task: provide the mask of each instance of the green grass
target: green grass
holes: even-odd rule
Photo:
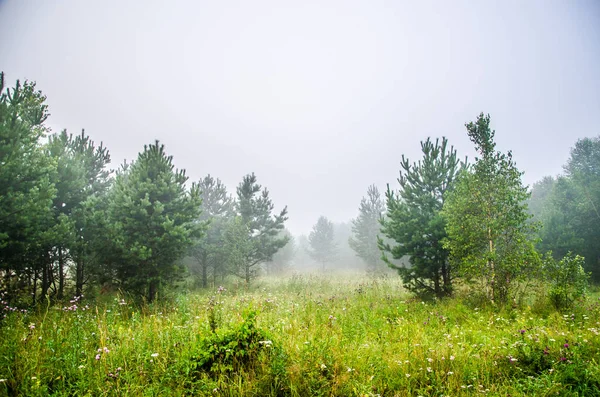
[[[555,312],[540,296],[532,305],[498,310],[490,307],[477,308],[466,298],[456,298],[439,302],[422,302],[409,297],[396,277],[375,280],[353,276],[335,276],[329,278],[313,276],[295,276],[285,279],[258,279],[249,290],[231,285],[223,292],[211,291],[179,295],[171,301],[140,309],[116,296],[106,302],[70,310],[52,306],[37,313],[10,313],[0,325],[0,395],[119,396],[215,395],[220,396],[376,396],[442,396],[475,395],[505,396],[600,395],[600,301],[596,294],[565,313]]]

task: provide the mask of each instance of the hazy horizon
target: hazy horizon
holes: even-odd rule
[[[475,157],[463,125],[482,112],[491,114],[498,150],[511,150],[527,184],[561,172],[577,139],[600,135],[600,3],[594,1],[466,2],[320,2],[286,3],[273,1],[208,3],[186,2],[103,2],[0,0],[0,70],[5,71],[5,84],[10,87],[18,79],[32,79],[48,98],[51,116],[48,123],[56,133],[65,128],[75,135],[83,129],[97,142],[102,141],[111,153],[113,167],[135,158],[144,145],[160,140],[178,168],[185,168],[192,182],[209,173],[223,180],[233,194],[243,175],[254,172],[261,184],[269,189],[277,210],[289,206],[288,229],[295,234],[307,234],[321,214],[336,222],[347,222],[358,213],[358,204],[371,183],[383,190],[388,182],[395,188],[402,154],[414,161],[421,157],[419,141],[446,136],[461,156]]]

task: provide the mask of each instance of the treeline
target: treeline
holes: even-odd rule
[[[458,285],[471,287],[496,303],[516,299],[531,279],[548,282],[556,304],[568,304],[582,294],[589,274],[600,280],[600,138],[578,140],[562,176],[541,180],[529,192],[510,154],[497,151],[489,116],[482,115],[465,126],[478,155],[472,162],[461,160],[446,138],[421,142],[423,157],[414,163],[402,155],[397,189],[389,185],[383,197],[375,186],[370,186],[359,207],[359,216],[349,224],[334,224],[324,216],[318,219],[311,233],[294,239],[284,226],[288,208],[277,212],[267,189],[262,187],[253,173],[245,176],[231,195],[221,181],[210,175],[190,184],[184,170],[175,169],[172,158],[158,141],[145,146],[133,163],[125,163],[115,172],[109,169],[110,159],[109,149],[95,143],[85,134],[52,133],[45,124],[48,114],[44,95],[29,81],[6,90],[0,73],[0,285],[5,311],[14,306],[83,295],[85,290],[107,287],[117,288],[152,303],[163,288],[191,274],[199,287],[208,287],[231,275],[250,283],[262,268],[272,273],[283,272],[292,265],[312,261],[321,271],[328,271],[336,260],[348,264],[353,260],[350,249],[366,264],[368,272],[376,274],[389,267],[398,271],[407,287],[420,296],[449,297]]]
[[[476,121],[466,124],[467,133],[478,155],[472,163],[458,158],[456,151],[445,138],[421,142],[423,157],[414,163],[402,156],[398,190],[388,187],[385,196],[385,209],[381,208],[379,193],[373,186],[369,188],[368,195],[361,203],[359,217],[354,221],[355,237],[349,241],[357,253],[375,268],[377,258],[374,240],[383,254],[382,260],[400,273],[407,288],[419,295],[442,297],[451,295],[458,283],[492,302],[504,303],[525,296],[532,281],[545,283],[553,304],[562,307],[567,306],[584,293],[590,274],[597,282],[600,277],[600,137],[582,139],[577,142],[565,167],[565,174],[556,178],[549,177],[535,184],[531,192],[522,182],[522,173],[518,170],[510,152],[504,153],[497,150],[489,115],[480,114]],[[318,223],[314,230],[322,228]]]
[[[4,75],[0,73],[0,292],[2,296],[2,310],[13,310],[16,306],[83,295],[84,289],[103,286],[119,289],[152,302],[163,287],[180,279],[185,273],[182,257],[194,258],[204,286],[208,276],[235,274],[248,281],[255,275],[258,265],[271,260],[274,254],[288,243],[289,237],[283,232],[288,209],[276,213],[268,191],[260,186],[254,173],[245,176],[237,188],[235,197],[230,196],[221,182],[209,176],[190,184],[184,170],[175,169],[173,160],[158,141],[145,146],[134,162],[123,164],[115,173],[109,169],[110,157],[108,149],[95,143],[83,132],[75,137],[65,131],[52,134],[45,124],[48,114],[45,96],[31,82],[17,83],[13,89],[4,89]]]

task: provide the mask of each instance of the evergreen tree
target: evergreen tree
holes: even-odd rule
[[[63,298],[66,278],[66,262],[75,262],[75,276],[76,296],[81,295],[85,279],[84,265],[89,254],[88,245],[95,236],[86,232],[90,223],[86,221],[86,213],[91,208],[86,207],[87,203],[93,196],[104,195],[109,187],[111,171],[106,168],[110,161],[110,156],[106,148],[101,144],[97,147],[84,131],[76,137],[63,131],[50,137],[47,147],[48,155],[54,159],[57,165],[57,173],[54,182],[57,191],[52,207],[56,224],[62,224],[63,232],[57,235],[57,239],[51,243],[51,249],[56,260],[59,282],[57,294],[58,299]]]
[[[200,191],[194,183],[189,191],[185,188],[187,177],[184,170],[175,169],[171,156],[167,156],[163,146],[157,140],[155,144],[144,146],[144,151],[139,154],[136,161],[117,175],[114,188],[110,195],[107,212],[109,220],[110,236],[114,244],[107,258],[113,275],[125,290],[144,296],[150,302],[154,301],[161,286],[177,279],[182,270],[178,262],[192,245],[194,238],[199,236],[201,227],[197,222],[201,205]]]
[[[225,274],[225,257],[222,250],[224,234],[228,219],[232,217],[233,205],[233,200],[227,193],[225,185],[217,178],[216,179],[209,175],[199,181],[198,186],[201,192],[202,200],[201,213],[198,221],[208,223],[206,232],[201,238],[197,240],[192,248],[191,254],[198,266],[192,266],[193,273],[198,273],[202,287],[205,289],[208,285],[209,269],[212,272],[213,282],[218,273]]]
[[[581,249],[577,250],[585,259],[586,267],[596,281],[600,280],[600,150],[600,136],[593,138],[586,138],[578,140],[571,152],[570,157],[565,167],[566,176],[571,180],[578,196],[577,200],[571,202],[572,207],[568,216],[575,218],[576,223],[574,227],[578,236],[582,239]]]
[[[423,159],[411,164],[408,158],[402,157],[400,175],[398,179],[400,190],[396,193],[388,187],[386,195],[387,203],[387,216],[382,221],[382,234],[398,244],[392,246],[380,239],[380,245],[384,253],[390,253],[394,259],[400,259],[405,256],[409,257],[410,267],[400,266],[394,263],[386,256],[383,257],[390,267],[398,270],[407,288],[420,295],[433,295],[440,297],[450,295],[452,291],[453,270],[449,262],[449,251],[443,247],[442,240],[446,238],[445,223],[441,213],[447,194],[452,187],[459,171],[463,168],[453,147],[448,148],[447,138],[442,138],[441,145],[438,138],[434,144],[429,138],[421,144]]]
[[[381,263],[381,252],[378,246],[378,235],[380,231],[382,217],[385,212],[385,206],[381,198],[379,191],[375,185],[370,185],[367,191],[367,197],[363,197],[360,203],[358,218],[352,220],[352,231],[353,235],[348,239],[348,244],[355,252],[357,256],[364,260],[367,265],[367,270],[371,273],[375,272]]]
[[[334,240],[334,232],[333,223],[323,216],[321,216],[313,227],[308,239],[309,241],[310,249],[309,253],[313,259],[320,264],[323,272],[326,270],[326,265],[330,263],[335,258],[337,249]]]
[[[541,252],[552,252],[554,259],[559,260],[571,252],[575,253],[585,258],[586,270],[591,271],[593,278],[600,281],[600,249],[597,243],[600,239],[600,218],[598,213],[600,206],[600,137],[595,138],[586,138],[579,140],[571,151],[571,155],[565,167],[565,174],[554,179],[548,177],[534,184],[530,201],[531,209],[537,221],[541,221],[542,226],[539,232],[540,241],[536,244]]]
[[[274,254],[272,259],[266,263],[266,269],[268,274],[282,274],[288,271],[291,267],[292,262],[296,254],[296,245],[295,240],[291,233],[286,229],[285,229],[280,233],[280,237],[288,238],[288,243]]]
[[[446,229],[448,236],[445,246],[450,252],[454,264],[467,279],[476,279],[482,281],[488,297],[493,301],[505,302],[510,298],[512,286],[517,285],[516,281],[524,279],[539,262],[531,240],[532,225],[529,221],[526,200],[530,197],[527,188],[521,184],[521,174],[513,162],[511,152],[504,154],[495,150],[494,131],[490,129],[490,117],[480,114],[476,122],[466,124],[468,134],[480,157],[476,158],[472,172],[463,172],[458,179],[454,189],[449,195],[444,205],[443,214],[447,222]]]
[[[4,74],[0,72],[0,272],[3,276],[9,299],[14,298],[18,291],[29,290],[35,302],[38,278],[44,274],[47,289],[48,283],[48,253],[44,250],[53,238],[51,204],[56,191],[52,179],[56,171],[56,165],[44,153],[40,141],[48,131],[44,124],[48,116],[46,97],[35,88],[35,83],[29,82],[22,84],[18,81],[13,89],[4,89]]]
[[[247,283],[256,275],[256,267],[265,262],[270,261],[275,253],[289,242],[288,236],[280,236],[280,232],[284,229],[284,223],[287,219],[287,206],[277,215],[273,215],[274,205],[270,199],[268,190],[257,183],[257,177],[253,173],[245,176],[237,188],[237,200],[235,205],[240,221],[246,228],[249,249],[245,254],[245,260],[238,262],[237,275],[244,278]]]

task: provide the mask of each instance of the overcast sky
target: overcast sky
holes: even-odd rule
[[[245,173],[256,172],[259,182],[268,187],[278,210],[288,204],[290,216],[288,227],[295,233],[307,233],[321,214],[339,223],[355,216],[361,198],[370,184],[395,186],[402,153],[415,160],[421,156],[419,142],[429,137],[447,136],[462,156],[474,154],[463,125],[482,111],[491,115],[499,150],[511,149],[528,185],[546,175],[559,174],[576,139],[600,135],[600,4],[597,0],[535,1],[324,1],[108,1],[63,0],[59,1],[0,0],[0,66],[10,86],[17,79],[35,80],[49,99],[51,128],[78,133],[83,127],[95,141],[103,141],[111,152],[114,166],[135,158],[144,145],[159,138],[179,168],[185,168],[192,181],[211,173],[233,189]]]

